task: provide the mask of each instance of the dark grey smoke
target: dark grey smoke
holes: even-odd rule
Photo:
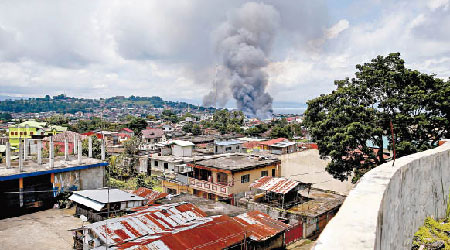
[[[276,32],[279,26],[280,16],[277,10],[272,6],[261,3],[249,2],[244,5],[228,16],[227,21],[222,24],[215,32],[217,54],[222,58],[222,65],[218,68],[217,79],[216,77],[217,94],[213,91],[204,97],[204,105],[213,105],[216,99],[218,104],[225,104],[231,94],[236,101],[238,109],[251,117],[266,118],[270,117],[272,113],[272,98],[266,91],[268,83],[268,78],[267,74],[264,70],[268,63],[268,57],[273,41]]]

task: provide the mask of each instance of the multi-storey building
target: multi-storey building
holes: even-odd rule
[[[280,160],[275,158],[258,156],[246,154],[223,154],[209,157],[206,159],[191,162],[186,165],[192,169],[187,178],[187,182],[181,181],[175,182],[168,180],[163,182],[165,191],[173,193],[188,192],[198,196],[214,200],[219,200],[235,204],[236,200],[243,196],[245,192],[250,190],[249,185],[256,180],[263,176],[272,176],[279,177],[281,172]]]
[[[16,125],[10,126],[8,129],[9,141],[12,147],[18,148],[20,139],[32,139],[36,138],[41,139],[46,136],[53,135],[67,131],[67,127],[58,126],[54,125],[48,126],[46,122],[38,122],[33,120],[29,120]]]

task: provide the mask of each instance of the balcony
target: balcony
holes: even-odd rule
[[[193,188],[210,193],[213,193],[220,196],[228,196],[230,195],[230,191],[228,186],[223,185],[206,181],[196,179],[192,178],[189,178],[189,185]]]

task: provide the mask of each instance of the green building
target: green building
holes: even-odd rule
[[[41,139],[46,136],[53,135],[67,131],[67,128],[62,126],[52,125],[48,126],[46,122],[38,122],[34,120],[29,120],[16,125],[10,126],[8,129],[9,141],[12,147],[18,148],[19,144],[19,140],[24,138],[31,139]]]

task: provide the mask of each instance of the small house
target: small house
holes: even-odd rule
[[[76,214],[86,216],[89,220],[94,222],[103,220],[110,217],[112,215],[120,215],[124,213],[126,209],[142,206],[147,204],[147,200],[139,195],[133,194],[117,189],[110,189],[105,188],[101,189],[76,191],[68,198],[76,204]]]
[[[215,141],[214,144],[214,152],[215,154],[232,153],[238,153],[242,152],[242,148],[243,142],[239,140],[229,140],[227,141]]]

